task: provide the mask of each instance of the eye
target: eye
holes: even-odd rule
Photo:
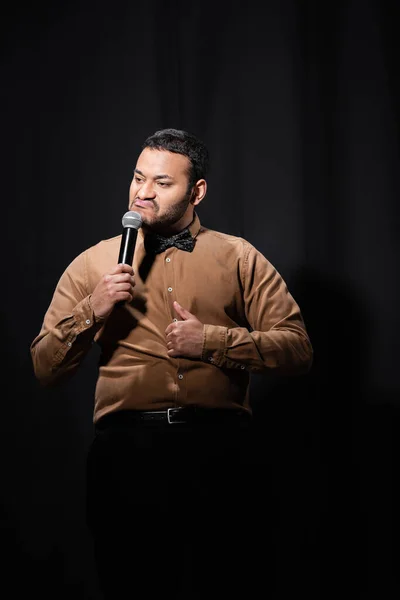
[[[158,182],[158,184],[162,187],[166,187],[170,186],[170,184],[166,182]]]
[[[140,176],[135,175],[134,179],[136,183],[142,183],[143,181],[144,180],[139,177]]]

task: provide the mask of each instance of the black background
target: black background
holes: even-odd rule
[[[193,132],[207,143],[212,158],[208,195],[197,211],[204,226],[247,238],[279,269],[302,309],[315,352],[314,367],[307,377],[272,384],[266,377],[255,377],[252,384],[254,413],[257,419],[254,460],[261,481],[279,499],[280,515],[265,514],[277,523],[277,598],[309,597],[398,598],[399,468],[398,270],[399,124],[398,4],[384,1],[317,2],[288,0],[264,2],[154,2],[69,2],[15,3],[2,9],[1,64],[2,173],[1,357],[2,379],[0,434],[1,466],[1,581],[3,598],[16,598],[28,593],[50,598],[100,599],[84,517],[84,459],[92,434],[93,389],[96,375],[96,349],[73,380],[54,390],[42,390],[33,375],[29,350],[62,271],[77,254],[98,241],[121,233],[121,216],[127,209],[129,183],[143,139],[161,127],[177,127]]]

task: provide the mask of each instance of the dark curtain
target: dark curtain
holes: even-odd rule
[[[44,598],[98,600],[98,591],[84,518],[84,457],[92,436],[93,391],[96,374],[96,349],[73,380],[54,390],[41,389],[34,377],[28,347],[39,330],[57,280],[68,263],[86,247],[120,233],[133,169],[143,139],[161,127],[185,128],[207,141],[212,158],[208,195],[198,210],[203,225],[249,239],[278,268],[301,307],[316,354],[309,376],[275,382],[256,376],[252,382],[254,415],[257,420],[253,459],[259,474],[262,522],[273,521],[276,527],[277,598],[339,598],[346,591],[351,598],[398,598],[399,408],[397,260],[399,256],[399,89],[398,37],[400,10],[397,2],[355,0],[328,2],[286,0],[265,2],[197,2],[157,0],[150,2],[53,2],[8,4],[1,21],[2,219],[1,365],[2,369],[1,434],[1,513],[2,585],[11,584],[10,599],[29,592]],[[269,512],[268,493],[278,498],[279,512]],[[262,569],[262,547],[256,567]]]

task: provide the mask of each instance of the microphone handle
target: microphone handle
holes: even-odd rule
[[[118,260],[118,264],[122,263],[132,265],[135,246],[137,234],[137,229],[130,227],[125,227],[123,230],[122,236],[119,256]]]

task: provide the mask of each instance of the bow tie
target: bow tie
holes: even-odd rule
[[[146,234],[144,242],[145,248],[147,252],[157,254],[165,251],[166,249],[174,246],[185,251],[192,252],[193,250],[195,241],[188,229],[187,228],[179,233],[168,237],[165,237],[156,233],[150,233]]]

